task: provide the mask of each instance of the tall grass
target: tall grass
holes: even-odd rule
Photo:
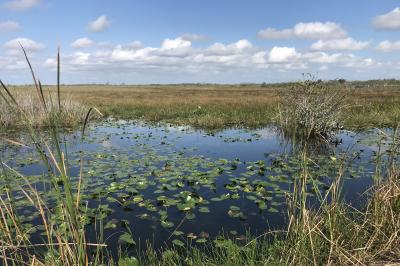
[[[36,92],[36,99],[40,99],[36,110],[41,110],[41,118],[48,127],[49,140],[41,135],[41,132],[36,129],[36,116],[26,109],[27,105],[22,105],[4,83],[0,81],[1,86],[0,97],[7,106],[7,111],[14,114],[29,133],[30,140],[47,171],[42,177],[50,180],[52,184],[52,189],[55,193],[55,202],[52,206],[48,206],[35,187],[27,178],[12,169],[7,165],[2,163],[3,174],[6,180],[17,176],[21,181],[18,185],[19,190],[37,212],[41,220],[41,225],[44,229],[45,239],[43,243],[30,243],[29,230],[21,221],[21,215],[15,206],[15,200],[9,187],[5,187],[5,193],[0,196],[0,256],[4,265],[88,265],[89,261],[98,262],[101,244],[91,244],[86,242],[85,226],[86,222],[86,210],[85,203],[81,201],[81,194],[82,175],[80,175],[76,186],[68,173],[67,155],[60,139],[62,135],[61,128],[63,115],[65,106],[60,99],[46,101],[51,95],[46,96],[40,81],[36,79],[35,75],[24,49],[22,48],[31,72]],[[88,252],[91,245],[97,246],[95,257]],[[5,140],[18,145],[24,145],[13,140]],[[90,109],[86,118],[86,122],[89,115],[92,109]],[[61,80],[58,73],[57,81]],[[34,106],[29,102],[29,107]],[[58,102],[58,106],[54,104]]]
[[[48,113],[52,113],[52,117],[58,120],[57,123],[63,127],[73,127],[79,124],[84,116],[87,108],[82,104],[72,99],[72,95],[65,95],[62,99],[58,99],[58,95],[54,92],[49,93],[45,95],[45,101],[47,104],[47,110],[44,109],[42,105],[38,105],[38,97],[36,93],[29,89],[14,89],[10,88],[9,90],[12,94],[19,106],[24,112],[27,118],[29,118],[32,124],[36,128],[41,128],[50,127],[48,117]],[[6,99],[0,98],[0,128],[23,128],[26,121],[20,117],[18,113],[10,111],[8,104],[6,103]],[[62,112],[59,111],[61,108]]]

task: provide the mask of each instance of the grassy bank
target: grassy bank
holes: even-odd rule
[[[91,106],[97,106],[107,115],[128,119],[141,119],[154,122],[163,121],[175,124],[183,124],[201,128],[214,129],[229,127],[261,127],[275,122],[282,92],[295,84],[263,85],[254,85],[169,85],[125,86],[90,85],[68,86],[63,87],[64,91],[72,96],[75,100]],[[349,108],[341,119],[343,124],[348,128],[357,128],[395,126],[400,119],[400,87],[384,87],[383,82],[370,87],[361,87],[357,88],[352,84],[348,85],[353,88],[348,99]],[[332,87],[339,84],[331,84]]]

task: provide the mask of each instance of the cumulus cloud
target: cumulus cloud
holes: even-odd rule
[[[316,63],[325,65],[328,64],[334,64],[345,67],[349,68],[353,68],[359,70],[377,67],[381,65],[380,63],[370,58],[365,58],[357,56],[353,54],[336,53],[330,54],[323,52],[312,52],[308,53],[302,54],[302,58],[312,63]]]
[[[288,39],[294,37],[294,34],[292,29],[287,29],[279,30],[272,28],[269,27],[269,28],[262,30],[258,32],[258,36],[261,38],[268,39]]]
[[[17,11],[29,9],[39,4],[40,2],[40,0],[11,0],[13,1],[8,1],[3,4],[3,7],[8,8],[6,9]]]
[[[6,48],[12,50],[17,50],[21,49],[20,45],[22,45],[23,46],[25,50],[32,52],[40,51],[41,50],[45,48],[45,45],[32,40],[27,38],[16,38],[5,43],[4,46]]]
[[[204,35],[195,34],[191,33],[186,33],[181,36],[181,37],[184,41],[185,40],[193,42],[198,41],[203,41],[208,39],[208,37]]]
[[[400,41],[392,42],[391,42],[387,40],[380,42],[376,47],[376,49],[385,52],[391,52],[396,50],[400,50]]]
[[[395,31],[400,30],[400,8],[398,7],[385,14],[381,15],[379,15],[374,18],[372,23],[375,29],[380,30],[384,30]]]
[[[286,39],[290,38],[311,39],[339,39],[345,37],[347,34],[345,30],[338,24],[333,22],[312,22],[306,23],[300,22],[295,25],[291,28],[279,30],[272,28],[268,28],[264,30],[259,31],[258,36],[265,39]]]
[[[318,22],[312,22],[310,23],[299,23],[295,25],[294,29],[294,33],[296,37],[307,39],[335,39],[340,38],[346,36],[346,32],[343,30],[339,24],[332,22],[324,22],[326,23]]]
[[[20,26],[17,22],[13,21],[2,21],[4,22],[0,22],[0,33],[5,32],[11,32],[20,30]]]
[[[309,62],[323,64],[335,64],[340,63],[344,64],[349,62],[355,59],[356,57],[352,54],[335,53],[331,54],[324,52],[309,52],[311,53],[306,53],[302,55],[302,58],[309,61]]]
[[[273,47],[269,53],[268,56],[268,62],[275,63],[285,63],[292,62],[299,58],[300,54],[297,53],[295,48],[289,47]]]
[[[62,55],[63,67],[65,72],[100,71],[115,73],[152,73],[156,75],[179,73],[203,73],[207,75],[211,73],[254,71],[262,71],[266,69],[279,72],[298,71],[308,69],[318,69],[322,66],[334,65],[349,68],[371,68],[378,65],[372,60],[345,53],[331,53],[320,51],[302,52],[293,47],[285,47],[275,46],[268,50],[255,46],[248,40],[242,39],[232,43],[215,43],[205,48],[194,48],[191,41],[185,40],[182,36],[174,39],[167,38],[157,47],[143,46],[138,42],[108,46],[94,46],[92,51],[84,52],[76,52]],[[53,59],[47,59],[46,66],[54,68],[57,62]]]
[[[350,50],[355,51],[364,49],[369,45],[369,41],[356,41],[349,37],[347,38],[342,39],[324,40],[320,40],[312,44],[311,47],[312,50]]]
[[[266,64],[267,60],[267,57],[268,55],[266,51],[262,51],[255,53],[252,57],[252,62],[257,65],[261,65]]]
[[[110,21],[108,19],[106,15],[102,15],[95,20],[89,23],[88,29],[93,32],[100,32],[105,30],[110,25]]]
[[[134,49],[138,49],[142,47],[142,43],[141,42],[136,40],[136,41],[131,42],[129,45],[130,47]]]
[[[81,48],[85,48],[90,47],[93,43],[93,41],[85,37],[84,38],[80,38],[74,41],[71,45],[72,47],[77,49]]]
[[[249,50],[253,48],[253,47],[252,43],[245,39],[243,39],[231,44],[225,45],[221,43],[215,43],[207,48],[205,52],[206,54],[219,55],[229,55],[241,53],[247,50]]]

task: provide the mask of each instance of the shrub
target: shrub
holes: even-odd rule
[[[328,86],[324,82],[311,80],[307,80],[297,84],[282,93],[282,100],[279,110],[278,121],[278,125],[285,135],[300,135],[307,138],[319,136],[326,137],[341,126],[341,116],[346,106],[347,90],[343,84],[339,84],[335,86]]]

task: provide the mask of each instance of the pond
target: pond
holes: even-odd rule
[[[120,247],[128,253],[135,252],[135,247],[144,248],[149,242],[156,248],[182,244],[203,245],[221,234],[245,241],[247,233],[257,236],[268,230],[284,229],[287,224],[286,213],[286,200],[299,173],[299,163],[293,143],[284,139],[274,127],[255,130],[232,129],[215,132],[208,132],[187,127],[175,127],[164,124],[152,125],[136,122],[111,120],[91,125],[88,129],[86,137],[82,140],[79,131],[64,136],[71,176],[77,181],[80,170],[80,161],[83,160],[83,200],[88,202],[88,223],[89,241],[95,239],[94,223],[103,222],[105,243],[109,245],[111,252],[116,255]],[[337,133],[334,143],[312,146],[309,150],[313,163],[310,172],[316,185],[323,191],[328,188],[333,179],[338,175],[339,161],[346,162],[346,171],[344,175],[343,198],[346,202],[355,206],[362,206],[367,188],[371,186],[375,169],[373,161],[379,148],[376,143],[377,131],[372,130],[359,133],[344,131]],[[29,178],[48,200],[50,206],[52,201],[51,184],[45,177],[46,172],[33,149],[2,144],[0,159]],[[34,225],[40,220],[24,200],[20,192],[16,191],[17,206],[25,216],[25,222]],[[32,236],[38,242],[41,238],[39,226]],[[137,245],[127,245],[133,241],[124,239],[127,233]],[[14,178],[12,183],[22,182],[19,178]],[[316,199],[311,197],[310,204],[316,204]],[[25,140],[22,134],[19,139]]]

